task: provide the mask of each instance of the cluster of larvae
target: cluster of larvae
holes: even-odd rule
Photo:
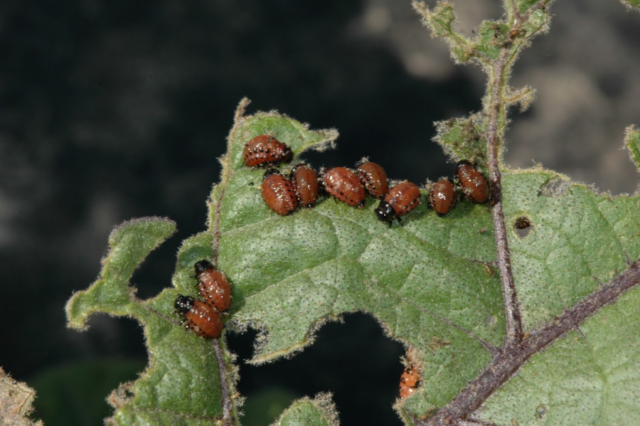
[[[182,323],[187,328],[192,330],[202,337],[210,339],[217,338],[221,335],[223,329],[222,314],[228,310],[231,304],[231,291],[230,286],[224,274],[218,270],[207,260],[201,260],[194,265],[195,276],[198,280],[199,291],[204,300],[202,301],[189,296],[179,295],[174,304],[175,309],[183,318]]]
[[[262,190],[263,198],[268,206],[275,212],[281,215],[291,214],[300,206],[307,208],[313,207],[322,191],[353,207],[363,208],[365,204],[366,192],[381,200],[375,211],[377,218],[391,225],[394,219],[398,220],[412,211],[420,204],[422,197],[419,186],[406,180],[390,188],[386,172],[379,164],[367,161],[360,162],[354,170],[343,167],[336,167],[325,170],[319,176],[314,169],[303,163],[294,166],[288,176],[284,176],[275,166],[284,163],[290,162],[293,156],[290,148],[272,136],[260,135],[246,143],[243,153],[245,164],[249,167],[270,166],[263,177]],[[469,161],[463,160],[456,164],[456,183],[447,178],[431,184],[428,197],[429,205],[440,216],[444,216],[455,207],[460,197],[464,197],[472,202],[482,204],[490,199],[489,185],[484,175],[476,169]]]

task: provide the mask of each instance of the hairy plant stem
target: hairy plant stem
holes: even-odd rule
[[[529,337],[523,340],[514,346],[506,347],[476,379],[471,382],[449,403],[442,408],[431,418],[416,423],[417,425],[428,426],[461,425],[471,413],[476,410],[504,383],[511,378],[524,363],[532,356],[568,332],[574,329],[604,306],[613,302],[621,295],[640,283],[640,260],[630,266],[613,280],[585,298],[574,307],[548,323],[543,325],[531,333]]]
[[[528,10],[524,15],[520,14],[514,1],[512,0],[511,4],[510,19],[511,25],[508,42],[503,46],[498,58],[490,64],[490,93],[484,110],[488,117],[488,123],[486,135],[487,145],[487,164],[492,194],[492,215],[497,254],[497,265],[500,276],[505,311],[507,336],[505,347],[513,346],[521,341],[523,336],[523,330],[522,319],[511,264],[506,225],[503,210],[499,147],[507,118],[507,101],[503,99],[508,78],[510,66],[516,56],[516,52],[511,49],[513,39],[520,31],[523,23],[527,21],[533,12],[545,6],[550,0],[542,0]]]
[[[491,94],[486,106],[488,110],[489,120],[487,131],[487,162],[492,193],[492,217],[494,225],[494,234],[497,252],[497,265],[500,276],[505,310],[507,335],[506,346],[511,346],[521,341],[523,334],[522,321],[512,271],[502,200],[501,174],[500,170],[498,146],[501,138],[498,126],[499,116],[506,114],[506,107],[501,100],[507,73],[507,61],[509,57],[509,48],[504,48],[492,69]]]
[[[523,334],[522,318],[513,276],[504,214],[503,210],[499,147],[507,120],[507,101],[503,99],[508,78],[510,66],[516,56],[517,49],[511,49],[514,38],[520,31],[523,23],[527,21],[533,12],[545,6],[551,0],[541,0],[523,15],[519,13],[515,2],[511,1],[510,21],[511,25],[508,42],[504,44],[498,58],[490,64],[490,91],[488,100],[485,106],[485,111],[488,117],[488,123],[486,135],[487,145],[487,164],[492,194],[492,216],[497,254],[497,265],[500,276],[505,312],[507,337],[504,347],[509,347],[517,344],[522,340]]]

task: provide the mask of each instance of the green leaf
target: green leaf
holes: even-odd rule
[[[523,319],[526,330],[530,330],[552,319],[598,288],[600,284],[609,281],[625,269],[627,259],[634,260],[640,258],[640,239],[634,235],[640,231],[638,212],[640,205],[640,199],[636,197],[613,197],[606,195],[598,195],[583,185],[573,184],[565,177],[551,172],[533,170],[503,175],[504,187],[503,194],[505,219],[511,229],[510,244],[512,265],[520,302],[523,307]],[[526,217],[533,224],[527,237],[519,237],[514,226],[519,217]]]
[[[67,304],[67,314],[70,326],[82,329],[89,315],[94,312],[103,312],[120,316],[126,315],[135,318],[144,325],[144,333],[149,352],[150,365],[136,382],[122,384],[109,399],[116,410],[111,421],[116,424],[212,425],[223,415],[217,362],[211,342],[183,329],[179,323],[179,318],[173,314],[173,305],[178,292],[172,289],[166,289],[154,299],[142,301],[135,298],[135,289],[129,287],[130,278],[135,269],[148,254],[175,231],[175,224],[167,219],[155,218],[145,218],[124,223],[113,231],[109,239],[110,251],[104,260],[100,278],[87,290],[76,293]],[[201,254],[201,248],[208,240],[210,248],[203,253],[210,254],[211,235],[199,235],[185,243],[178,254],[178,269],[182,265],[193,267],[192,258]],[[182,275],[176,274],[177,288],[186,288]],[[191,241],[198,241],[198,246],[193,249]]]
[[[532,225],[527,235],[521,238],[512,227],[510,243],[513,266],[526,329],[530,330],[555,317],[625,269],[626,261],[640,258],[640,199],[636,197],[598,195],[583,185],[573,184],[565,177],[551,172],[524,171],[506,176],[504,196],[506,221],[513,226],[518,218],[527,217]],[[640,336],[637,332],[640,322],[636,315],[640,307],[640,289],[636,288],[620,298],[615,305],[604,308],[581,325],[578,331],[571,332],[542,352],[534,355],[512,380],[495,393],[474,417],[494,424],[553,425],[596,424],[618,425],[637,424],[640,420]]]
[[[219,267],[227,273],[234,285],[233,325],[241,329],[249,323],[263,331],[253,362],[260,363],[301,348],[313,341],[313,331],[325,321],[350,311],[367,311],[375,315],[391,335],[416,348],[424,363],[422,392],[405,403],[413,413],[424,413],[445,403],[489,361],[490,353],[461,327],[494,346],[502,345],[504,325],[497,276],[488,274],[481,262],[492,262],[495,258],[488,207],[463,203],[447,218],[439,218],[422,205],[406,219],[404,226],[389,228],[377,221],[372,211],[378,202],[369,198],[364,212],[326,199],[313,210],[300,211],[289,217],[277,216],[266,207],[260,193],[261,171],[247,169],[241,165],[231,170],[225,194],[218,203],[220,215]],[[532,171],[504,176],[505,214],[514,220],[526,213],[534,224],[534,230],[525,240],[513,239],[512,248],[514,267],[526,326],[532,327],[550,319],[596,288],[599,283],[593,276],[605,281],[624,268],[624,253],[611,251],[629,227],[607,236],[606,221],[598,217],[618,211],[630,199],[621,198],[594,211],[594,207],[607,200],[580,186],[570,186],[561,197],[547,191],[558,176],[548,172]],[[557,262],[553,269],[560,272],[545,281],[558,287],[550,288],[534,278],[540,277],[538,257],[543,255]],[[568,250],[572,245],[560,238],[574,222],[580,224],[574,245],[585,248],[578,253]],[[234,142],[240,147],[252,134],[244,129],[255,124],[254,119],[246,119],[235,129],[238,134],[250,134]],[[564,269],[557,267],[580,256],[588,267]],[[628,255],[638,257],[638,250],[628,246]],[[558,293],[560,297],[549,299],[548,295]]]
[[[635,289],[621,297],[615,304],[604,308],[581,325],[579,331],[573,331],[544,351],[533,356],[528,363],[518,372],[518,376],[509,382],[491,397],[475,417],[500,425],[517,424],[521,426],[536,425],[640,425],[640,321],[637,314],[640,310],[640,291]]]
[[[364,311],[376,316],[389,335],[415,348],[423,365],[421,389],[403,405],[412,413],[422,416],[447,402],[492,359],[490,352],[478,339],[495,346],[503,345],[504,323],[500,285],[491,265],[495,258],[489,207],[462,202],[448,217],[439,218],[423,204],[404,219],[404,225],[390,228],[376,219],[373,210],[378,202],[370,197],[363,211],[324,198],[314,209],[298,211],[291,216],[280,217],[266,207],[260,193],[261,172],[240,166],[229,171],[228,185],[216,205],[220,213],[220,235],[218,264],[234,284],[234,304],[231,325],[241,330],[248,325],[261,330],[253,363],[262,363],[300,349],[312,342],[316,328],[345,312]],[[572,184],[559,175],[545,170],[530,170],[503,175],[505,214],[512,230],[510,237],[515,276],[527,330],[553,318],[623,270],[627,259],[640,258],[640,240],[632,236],[639,233],[638,198],[599,196],[583,185]],[[522,215],[530,219],[534,227],[526,237],[519,237],[512,225]]]
[[[490,21],[483,21],[478,30],[478,37],[476,41],[478,51],[490,59],[493,60],[497,59],[509,36],[509,26],[502,22]]]
[[[91,313],[99,311],[117,315],[131,315],[138,309],[133,289],[129,287],[129,281],[134,271],[149,253],[175,232],[175,223],[167,219],[157,218],[143,218],[126,222],[114,229],[109,237],[110,250],[106,258],[102,260],[103,266],[99,279],[87,290],[76,293],[67,303],[66,310],[70,327],[81,329],[85,327],[86,320]]]
[[[424,25],[430,29],[434,37],[439,37],[443,38],[449,43],[452,56],[455,61],[462,63],[469,61],[472,57],[477,57],[475,45],[469,40],[461,34],[455,31],[453,27],[456,17],[451,4],[445,1],[440,1],[437,6],[433,11],[426,6],[423,2],[414,1],[412,5],[415,10],[422,16]]]
[[[640,172],[640,130],[635,126],[629,126],[626,130],[624,143],[629,151],[631,159],[634,163]]]
[[[517,7],[518,13],[523,14],[530,10],[533,7],[537,5],[540,1],[541,0],[514,0],[515,3]]]
[[[308,398],[304,398],[296,401],[291,405],[273,425],[274,426],[338,426],[337,413],[332,403],[330,394],[319,394],[316,398],[312,399]]]
[[[76,294],[68,304],[69,323],[82,328],[89,313],[99,310],[116,315],[131,315],[142,322],[152,363],[138,381],[122,385],[109,399],[115,407],[114,424],[214,424],[222,415],[222,397],[216,358],[211,343],[180,327],[172,308],[177,293],[197,295],[192,265],[200,259],[213,259],[232,284],[233,302],[226,324],[227,330],[241,331],[252,326],[260,331],[252,363],[260,364],[297,351],[313,342],[315,331],[325,322],[358,310],[375,315],[388,335],[411,348],[422,373],[421,386],[415,394],[397,405],[402,413],[423,417],[447,403],[492,360],[492,351],[504,344],[505,328],[500,282],[493,263],[496,257],[489,206],[462,202],[444,218],[427,209],[425,189],[421,206],[391,227],[377,220],[373,211],[379,202],[369,196],[364,209],[356,209],[324,197],[315,208],[298,211],[287,217],[278,216],[265,205],[260,191],[264,170],[246,168],[241,158],[242,146],[254,136],[268,132],[293,147],[295,164],[304,150],[333,143],[335,131],[312,131],[293,119],[270,112],[245,116],[242,103],[229,139],[229,150],[223,160],[223,180],[210,194],[209,230],[186,240],[179,251],[172,289],[166,289],[156,298],[139,302],[128,284],[131,274],[146,255],[173,231],[173,224],[156,218],[130,222],[113,232],[101,277],[89,290]],[[503,198],[515,277],[527,331],[553,318],[626,268],[626,260],[640,257],[639,198],[599,195],[583,185],[573,184],[560,175],[540,169],[504,173]],[[454,122],[451,128],[460,133],[449,141],[453,155],[464,154],[451,141],[464,139],[464,121]],[[533,224],[526,236],[519,235],[513,224],[524,216]],[[304,400],[286,412],[284,419],[292,413],[314,411],[314,405]],[[560,359],[570,353],[560,350]]]
[[[362,211],[324,197],[314,209],[299,211],[288,217],[278,216],[264,204],[260,187],[264,171],[246,168],[233,154],[222,184],[214,189],[210,198],[212,235],[220,235],[217,263],[232,283],[234,298],[229,326],[240,331],[251,325],[261,331],[252,363],[262,363],[300,349],[314,341],[314,331],[325,322],[347,312],[364,311],[375,315],[389,334],[417,349],[423,361],[427,383],[442,383],[437,387],[429,385],[416,401],[418,409],[426,411],[447,401],[491,359],[491,354],[483,344],[500,346],[504,338],[504,326],[498,277],[487,263],[496,260],[488,206],[477,206],[465,203],[445,218],[439,218],[423,204],[405,218],[403,226],[395,225],[391,228],[377,220],[373,211],[379,202],[370,197]],[[238,153],[249,138],[267,130],[262,121],[264,113],[248,117],[239,117],[230,138],[230,153]],[[291,119],[283,118],[279,121],[269,115],[270,130],[283,142],[289,141],[279,134],[279,126]],[[295,161],[299,160],[299,149],[294,146]],[[201,248],[211,247],[207,241]]]
[[[105,396],[114,388],[124,381],[133,379],[145,368],[145,362],[141,360],[111,359],[76,362],[70,364],[46,369],[29,381],[38,394],[34,404],[37,415],[47,424],[69,426],[87,424],[101,424],[103,419],[111,413],[111,409],[105,400]]]
[[[436,129],[437,133],[434,140],[441,145],[444,151],[452,160],[457,162],[462,159],[470,159],[482,165],[486,164],[486,141],[483,136],[486,130],[486,126],[483,114],[474,114],[467,118],[455,118],[443,121],[436,122]]]
[[[549,29],[549,25],[551,16],[545,9],[538,9],[531,13],[528,20],[522,24],[522,30],[519,34],[519,36],[524,38],[530,40],[537,35],[546,33]]]

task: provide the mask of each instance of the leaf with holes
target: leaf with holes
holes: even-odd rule
[[[212,424],[222,416],[222,394],[215,354],[209,342],[179,327],[172,306],[177,293],[197,296],[192,265],[200,259],[213,259],[232,284],[233,301],[226,327],[237,332],[252,326],[260,331],[253,362],[259,364],[299,350],[313,342],[315,329],[347,312],[362,311],[375,315],[388,335],[410,347],[422,379],[416,394],[397,405],[406,420],[425,416],[447,403],[489,363],[506,336],[500,285],[494,264],[495,252],[489,206],[462,202],[448,216],[440,218],[423,203],[392,228],[377,220],[373,211],[379,202],[369,196],[363,210],[323,197],[314,209],[300,210],[285,218],[274,213],[264,204],[260,188],[264,170],[245,168],[242,159],[243,144],[255,136],[268,132],[291,146],[297,163],[303,150],[333,143],[335,131],[312,132],[296,121],[272,112],[245,116],[242,104],[229,138],[229,150],[223,158],[223,181],[212,190],[208,230],[185,241],[179,253],[172,289],[166,289],[156,298],[140,302],[127,284],[134,269],[154,247],[173,232],[173,225],[164,220],[148,219],[127,223],[114,231],[101,277],[88,291],[77,293],[67,305],[71,325],[82,328],[89,314],[96,311],[135,317],[143,323],[152,364],[139,381],[121,386],[109,399],[117,409],[113,419],[118,425],[140,422],[183,424]],[[549,321],[626,268],[626,260],[640,258],[640,211],[638,198],[601,196],[552,172],[539,169],[507,173],[503,177],[505,215],[512,228],[509,237],[516,281],[527,331]],[[626,308],[613,314],[597,313],[582,330],[586,339],[597,339],[591,343],[570,343],[565,338],[539,357],[552,360],[529,375],[549,375],[549,385],[561,381],[568,367],[561,362],[579,351],[581,360],[587,356],[586,348],[604,344],[604,353],[615,365],[631,359],[631,369],[640,350],[614,351],[607,341],[596,340],[608,334],[602,327],[615,325],[631,311]],[[490,419],[526,413],[553,416],[554,397],[529,399],[529,405],[513,400],[526,384],[519,383],[516,392],[506,385],[482,413]],[[582,385],[595,386],[586,379],[609,379],[587,374]],[[597,358],[579,366],[595,369]],[[528,228],[528,233],[518,233],[518,228]],[[284,173],[292,166],[282,165]]]
[[[135,289],[129,286],[129,281],[134,271],[147,255],[175,231],[175,224],[167,219],[155,218],[144,218],[124,223],[114,230],[109,238],[110,251],[103,261],[103,267],[99,279],[87,290],[76,293],[67,304],[67,314],[71,328],[85,329],[89,316],[97,311],[113,315],[133,317],[142,323],[150,360],[149,367],[136,382],[123,384],[110,396],[109,403],[117,409],[111,421],[115,424],[151,424],[198,425],[215,424],[215,419],[222,417],[222,401],[217,363],[211,343],[191,333],[187,333],[179,325],[178,318],[172,313],[177,291],[169,288],[153,299],[144,301],[135,298]],[[194,253],[186,243],[178,255],[179,261]]]
[[[211,194],[210,233],[216,237],[217,263],[232,283],[234,297],[229,326],[240,331],[251,325],[261,331],[252,363],[262,363],[303,348],[313,342],[315,329],[346,312],[365,311],[377,317],[388,334],[417,349],[422,361],[425,385],[416,402],[423,412],[446,402],[491,359],[491,350],[505,339],[499,282],[492,265],[495,255],[488,207],[463,203],[446,217],[441,218],[427,208],[423,189],[423,203],[403,220],[403,225],[395,224],[390,228],[373,213],[379,201],[369,196],[364,209],[357,209],[324,197],[315,208],[298,211],[290,216],[279,216],[268,208],[262,198],[260,187],[264,171],[246,168],[241,160],[242,148],[247,141],[269,129],[278,139],[291,145],[298,162],[303,147],[294,131],[285,126],[286,134],[277,130],[289,119],[273,114],[260,113],[247,117],[239,114],[230,137],[222,183]],[[283,166],[284,175],[291,166]]]
[[[238,423],[235,372],[223,341],[211,343],[180,327],[172,305],[178,293],[198,296],[192,276],[194,262],[210,258],[232,283],[233,302],[224,326],[230,331],[245,331],[249,326],[260,331],[252,363],[259,364],[297,352],[313,342],[316,329],[348,312],[362,311],[374,315],[389,336],[407,345],[409,362],[420,376],[415,393],[395,405],[405,422],[423,425],[434,412],[433,423],[448,424],[447,409],[456,410],[486,383],[481,379],[495,374],[487,398],[458,411],[458,419],[468,416],[489,424],[640,424],[640,344],[637,331],[640,291],[634,287],[640,253],[640,196],[610,197],[545,169],[511,171],[500,164],[508,107],[519,103],[524,109],[534,96],[530,88],[514,90],[508,86],[509,73],[518,53],[537,35],[548,30],[550,0],[515,0],[505,3],[506,19],[482,22],[472,40],[454,31],[453,5],[443,1],[432,11],[421,3],[413,3],[435,35],[448,40],[455,61],[480,63],[489,78],[482,112],[438,124],[437,140],[452,158],[476,160],[484,170],[491,170],[495,190],[502,183],[493,208],[498,226],[503,212],[509,229],[497,245],[508,246],[518,300],[525,338],[513,326],[515,314],[506,321],[496,253],[491,206],[462,202],[444,218],[426,208],[427,188],[421,188],[422,204],[390,228],[375,217],[378,200],[368,197],[362,210],[322,197],[314,209],[300,210],[289,216],[277,216],[263,201],[261,190],[264,169],[245,168],[242,153],[246,141],[266,133],[289,145],[294,153],[293,165],[278,165],[286,175],[307,149],[324,149],[336,140],[336,131],[312,131],[297,121],[274,112],[245,116],[246,100],[240,104],[222,161],[222,179],[209,196],[208,230],[185,241],[179,253],[172,286],[154,299],[139,301],[129,283],[132,272],[148,253],[173,232],[173,224],[160,218],[128,222],[113,232],[101,276],[88,290],[74,295],[67,307],[70,324],[81,329],[92,312],[132,316],[144,324],[151,365],[138,381],[122,385],[109,399],[116,409],[112,422],[120,424],[195,424]],[[281,423],[333,424],[332,410],[310,400],[299,400],[282,415]],[[625,140],[634,160],[638,162],[638,129],[631,127]],[[576,305],[589,314],[576,321],[571,332],[554,324],[569,324]],[[543,336],[554,336],[514,364],[513,360]],[[623,293],[605,293],[623,282],[629,290],[613,305],[600,308]],[[595,296],[604,294],[595,310],[585,309]],[[498,238],[505,228],[496,226]],[[512,332],[506,340],[506,323]],[[501,266],[507,263],[502,249]]]
[[[346,312],[365,311],[375,315],[390,336],[415,349],[423,380],[417,393],[403,403],[404,409],[420,418],[446,403],[487,365],[495,348],[503,345],[504,325],[500,287],[493,265],[495,256],[489,207],[463,202],[447,217],[439,218],[423,204],[406,218],[403,224],[389,228],[374,217],[377,201],[369,197],[363,211],[324,198],[315,208],[282,218],[269,210],[260,197],[261,172],[240,166],[228,170],[226,188],[213,190],[212,208],[213,235],[219,235],[217,262],[234,284],[234,303],[231,326],[240,330],[250,325],[261,330],[253,363],[262,363],[300,349],[313,341],[313,332],[324,322]],[[640,214],[638,198],[602,196],[551,171],[535,170],[506,173],[503,177],[505,214],[513,229],[509,236],[513,261],[526,332],[552,319],[625,269],[627,260],[640,258]],[[240,151],[243,142],[255,135],[250,128],[262,115],[239,117],[230,139],[231,153]],[[519,236],[517,223],[530,231]]]

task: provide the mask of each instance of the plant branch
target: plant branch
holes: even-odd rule
[[[513,346],[505,348],[476,379],[471,382],[449,403],[443,407],[432,417],[416,424],[422,426],[460,425],[472,413],[476,410],[503,384],[511,378],[530,357],[578,326],[604,306],[613,302],[624,293],[640,283],[640,261],[636,261],[622,273],[613,280],[585,298],[574,307],[553,320],[532,332],[528,338]]]
[[[514,345],[522,339],[523,333],[522,321],[512,272],[502,200],[501,174],[499,166],[499,159],[498,146],[500,142],[500,136],[498,128],[499,114],[506,114],[506,106],[501,100],[501,94],[503,90],[509,52],[509,48],[505,47],[496,61],[492,70],[491,94],[487,106],[489,118],[489,123],[487,129],[487,164],[489,172],[492,194],[492,215],[497,254],[497,265],[500,275],[506,318],[507,337],[506,346]]]
[[[546,6],[551,0],[542,0],[528,9],[525,14],[520,14],[516,4],[512,1],[512,12],[513,18],[509,33],[509,42],[504,45],[498,58],[492,65],[490,71],[490,95],[485,109],[489,118],[486,135],[487,145],[487,163],[492,193],[492,215],[497,254],[497,265],[500,275],[505,310],[507,334],[506,347],[514,345],[521,341],[523,336],[523,330],[522,319],[511,264],[506,227],[503,210],[499,147],[506,119],[508,100],[503,100],[503,94],[506,87],[510,64],[517,55],[517,49],[511,52],[512,42],[519,32],[522,26],[535,11]],[[504,125],[499,126],[500,116]]]
[[[522,318],[513,276],[505,221],[503,209],[499,148],[504,126],[498,125],[502,116],[502,122],[506,124],[506,117],[508,100],[503,100],[507,77],[509,73],[509,65],[516,56],[516,52],[511,52],[513,38],[517,36],[522,26],[534,11],[544,6],[550,0],[541,0],[523,15],[519,13],[516,3],[512,1],[512,13],[513,17],[509,35],[509,43],[505,43],[499,56],[491,66],[490,75],[490,95],[485,107],[488,117],[488,123],[486,136],[487,144],[487,163],[492,193],[492,216],[497,254],[497,265],[500,275],[506,319],[507,338],[505,346],[509,347],[518,343],[522,340],[523,332]]]
[[[518,10],[517,3],[516,5],[515,0],[510,0],[510,4],[512,9],[513,19],[514,17],[514,23],[516,23],[516,24],[522,21],[521,16]]]

